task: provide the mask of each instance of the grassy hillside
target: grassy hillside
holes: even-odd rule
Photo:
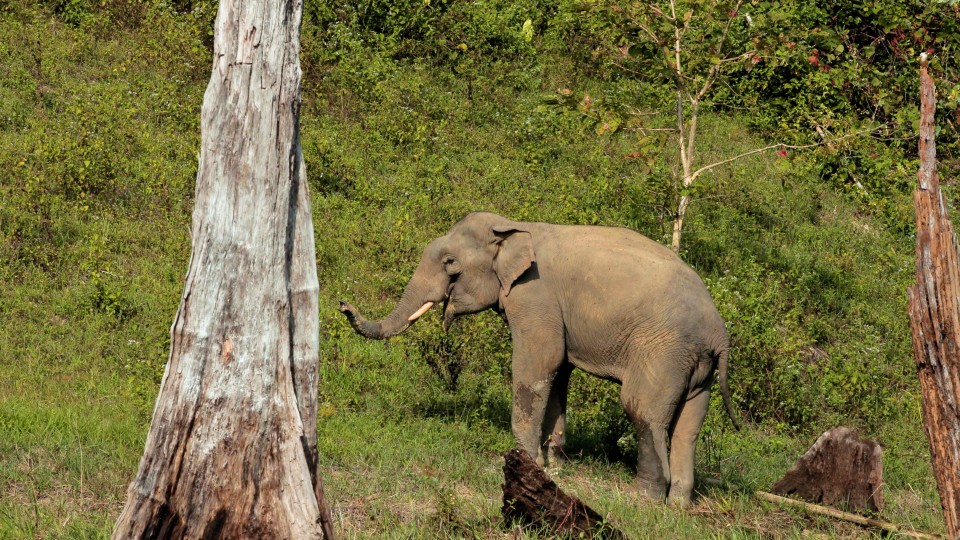
[[[443,335],[436,312],[389,342],[367,342],[354,335],[335,306],[346,299],[373,317],[389,312],[426,244],[470,210],[489,210],[523,220],[628,226],[662,242],[669,242],[670,216],[680,191],[670,180],[677,165],[668,140],[637,160],[638,138],[629,133],[599,134],[579,114],[543,98],[563,89],[596,96],[649,95],[643,81],[606,75],[564,44],[562,4],[511,2],[446,4],[447,19],[425,19],[419,3],[399,3],[391,18],[376,18],[389,3],[370,2],[368,11],[318,2],[307,4],[303,36],[303,146],[313,200],[321,294],[321,365],[319,441],[323,473],[337,528],[347,538],[507,537],[498,520],[502,453],[510,448],[510,333],[493,313],[463,319]],[[199,108],[209,71],[211,2],[58,1],[37,4],[15,1],[0,5],[0,138],[0,453],[0,538],[86,538],[107,536],[136,469],[169,347],[169,328],[180,297],[190,248],[189,225],[199,140]],[[920,418],[904,292],[913,279],[910,184],[915,169],[901,148],[868,139],[832,149],[756,154],[705,174],[687,220],[682,255],[705,278],[733,338],[731,384],[737,406],[751,422],[735,433],[715,402],[701,437],[697,476],[723,480],[721,487],[701,482],[695,509],[684,512],[644,502],[629,490],[636,446],[613,384],[577,375],[571,387],[569,464],[555,476],[635,538],[731,538],[870,537],[864,530],[758,502],[749,493],[771,485],[824,429],[843,423],[884,444],[886,519],[929,532],[943,531]],[[743,110],[715,107],[705,111],[698,140],[705,164],[763,146],[775,135]],[[853,162],[875,183],[861,189],[849,181]],[[527,41],[521,24],[534,13],[536,33]]]

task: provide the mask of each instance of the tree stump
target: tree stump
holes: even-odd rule
[[[875,512],[882,511],[884,504],[882,490],[882,449],[877,443],[859,438],[851,428],[837,427],[822,434],[791,470],[773,486],[772,491],[779,494],[799,497],[814,503],[821,503],[832,506],[844,506],[852,510]]]
[[[502,515],[508,524],[514,521],[529,523],[547,530],[554,534],[561,534],[574,536],[583,533],[590,537],[617,539],[626,539],[623,533],[609,525],[602,516],[577,498],[566,494],[553,481],[548,478],[545,472],[523,449],[513,449],[505,454]]]

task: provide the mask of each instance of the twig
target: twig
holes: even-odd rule
[[[689,183],[691,183],[702,173],[714,168],[731,162],[744,157],[765,151],[777,148],[784,149],[803,149],[816,147],[850,138],[874,131],[878,128],[871,128],[846,135],[838,138],[805,145],[790,145],[783,143],[778,143],[755,149],[724,160],[719,161],[702,167],[691,174],[689,178]]]
[[[895,524],[881,520],[869,518],[856,514],[845,512],[829,507],[818,505],[784,497],[762,491],[758,491],[754,494],[759,498],[775,503],[799,506],[810,512],[854,523],[866,527],[875,528],[913,538],[924,539],[937,539],[941,537],[904,529]]]
[[[644,31],[657,46],[661,46],[662,42],[658,36],[652,31],[642,24],[638,22],[637,25],[642,31]]]

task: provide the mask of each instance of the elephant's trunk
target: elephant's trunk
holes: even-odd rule
[[[355,331],[367,338],[376,339],[386,339],[402,332],[412,324],[432,307],[436,301],[443,299],[446,283],[436,283],[436,278],[432,279],[428,276],[427,263],[422,262],[406,287],[399,302],[388,316],[380,321],[370,321],[357,312],[353,306],[346,302],[340,302],[339,310],[344,314]]]
[[[402,332],[433,306],[434,302],[426,302],[416,311],[404,320],[399,316],[392,314],[382,321],[376,322],[367,319],[357,312],[353,306],[346,302],[341,301],[339,309],[347,318],[354,330],[365,337],[373,339],[386,339]]]
[[[368,338],[379,339],[383,339],[382,323],[370,321],[358,313],[352,305],[344,301],[340,301],[338,310],[346,316],[352,328],[358,333]]]

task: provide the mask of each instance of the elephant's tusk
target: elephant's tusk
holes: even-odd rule
[[[407,319],[411,322],[415,321],[433,306],[435,302],[427,302]]]

